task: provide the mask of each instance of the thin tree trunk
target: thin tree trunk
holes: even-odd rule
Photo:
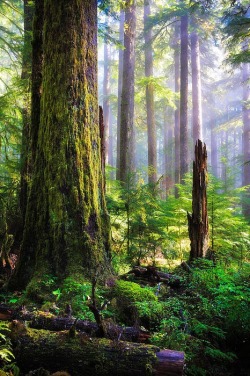
[[[169,118],[167,109],[165,109],[164,114],[164,165],[165,187],[165,191],[166,197],[169,195],[170,191],[173,186],[173,128]]]
[[[114,167],[114,142],[113,125],[113,116],[112,111],[110,111],[110,115],[109,130],[109,143],[108,158],[109,164],[110,166]],[[111,175],[113,176],[114,179],[114,176],[113,171]]]
[[[33,6],[30,5],[28,0],[24,0],[23,4],[24,18],[24,45],[23,50],[22,73],[21,77],[24,81],[26,90],[24,97],[23,112],[23,123],[22,138],[21,161],[21,173],[20,196],[20,207],[24,224],[25,218],[25,214],[27,202],[28,191],[31,169],[30,163],[29,148],[29,138],[31,123],[31,114],[30,110],[31,104],[31,93],[30,86],[32,61],[32,50],[31,46],[32,36],[31,38],[33,15]]]
[[[184,176],[188,171],[188,108],[188,15],[181,16],[181,41],[180,64],[181,68],[180,73],[180,178],[181,184],[184,180]]]
[[[195,160],[193,163],[193,180],[192,203],[192,215],[188,214],[189,237],[191,242],[190,260],[193,260],[197,258],[201,258],[206,256],[208,250],[209,236],[208,222],[207,203],[207,194],[206,190],[207,186],[207,158],[206,145],[199,140],[198,140],[195,146]]]
[[[242,109],[243,119],[243,147],[242,145],[243,151],[243,186],[250,185],[250,103],[250,82],[249,84],[250,76],[250,64],[245,63],[242,68],[243,88],[243,105]],[[244,214],[247,219],[250,220],[250,188],[248,188],[244,196],[243,211]]]
[[[124,43],[123,66],[123,78],[121,102],[121,118],[120,141],[120,179],[123,183],[130,181],[130,175],[135,171],[135,140],[134,117],[134,82],[135,60],[135,43],[136,21],[136,11],[135,0],[126,0],[125,17]]]
[[[157,181],[157,156],[156,133],[155,113],[154,108],[154,87],[152,82],[148,82],[146,86],[146,101],[147,123],[148,149],[148,182],[151,184],[155,184]],[[150,7],[150,0],[144,0],[144,27],[145,49],[145,76],[148,78],[153,77],[153,60],[152,37],[152,30],[148,24],[151,12]]]
[[[116,179],[120,181],[120,173],[121,169],[120,162],[120,148],[121,140],[120,136],[121,130],[120,132],[121,124],[121,101],[122,91],[123,69],[123,53],[124,53],[122,48],[120,48],[119,51],[119,57],[118,78],[118,102],[117,123],[117,146],[116,167]],[[121,10],[120,13],[120,19],[119,36],[119,40],[121,45],[123,46],[124,42],[124,26],[125,14],[123,10]]]
[[[200,58],[199,37],[197,31],[193,31],[191,34],[191,55],[192,77],[192,98],[193,120],[193,140],[195,145],[198,139],[202,140],[202,117],[201,94],[201,86],[200,63]],[[192,23],[195,23],[194,19]]]
[[[212,119],[211,122],[211,160],[212,172],[214,176],[218,178],[219,173],[218,172],[218,136],[216,132],[216,123],[214,119]]]
[[[174,130],[175,140],[175,184],[179,184],[180,182],[180,100],[176,99],[175,103],[176,107],[175,112],[175,126]],[[178,42],[180,34],[180,27],[177,23],[175,26],[175,38],[174,56],[175,78],[175,93],[178,94],[180,93],[180,46]],[[178,195],[178,191],[176,187],[175,192],[175,196],[177,197]]]
[[[107,39],[105,37],[104,46],[104,66],[103,87],[103,109],[104,129],[105,151],[105,163],[108,164],[109,162],[108,158],[109,150],[109,139],[110,107],[110,98],[109,100],[110,92],[110,61],[109,63],[110,58],[110,54],[109,47],[107,43]],[[105,22],[108,22],[107,18]]]

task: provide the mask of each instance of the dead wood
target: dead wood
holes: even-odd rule
[[[156,284],[160,282],[166,284],[171,287],[175,288],[180,286],[180,279],[172,274],[159,271],[156,267],[151,266],[147,266],[146,268],[138,266],[135,266],[134,268],[127,273],[121,276],[121,278],[126,279],[127,279],[130,274],[134,274],[134,275],[136,279],[148,282],[152,284]]]
[[[149,373],[156,376],[174,376],[183,375],[184,359],[184,353],[171,350],[161,350],[155,346],[121,341],[114,341],[102,338],[93,338],[83,333],[76,333],[75,337],[69,336],[69,331],[53,332],[27,328],[14,322],[10,324],[12,341],[14,346],[14,352],[17,364],[21,369],[22,372],[28,372],[33,369],[46,366],[47,371],[54,372],[59,369],[66,371],[72,376],[114,375],[121,376],[148,375]]]

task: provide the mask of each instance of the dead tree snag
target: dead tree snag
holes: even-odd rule
[[[193,163],[193,180],[192,203],[192,215],[188,214],[188,220],[189,236],[191,243],[190,260],[193,260],[197,258],[201,258],[205,257],[208,250],[209,236],[208,216],[207,209],[207,194],[206,190],[207,184],[207,158],[206,145],[199,140],[195,144],[195,160]]]

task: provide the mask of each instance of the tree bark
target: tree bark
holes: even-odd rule
[[[154,106],[154,87],[152,82],[148,82],[146,86],[146,101],[147,123],[148,149],[148,182],[151,184],[155,184],[157,181],[157,154],[156,131],[155,115]],[[148,24],[151,12],[150,7],[150,0],[144,0],[144,27],[145,49],[145,74],[146,78],[153,77],[153,60],[152,37],[152,30]]]
[[[207,195],[206,191],[207,183],[207,158],[206,145],[199,140],[198,140],[195,147],[195,160],[193,163],[193,172],[192,211],[192,215],[188,214],[188,218],[189,236],[191,243],[190,260],[193,260],[197,258],[202,258],[206,256],[208,250],[209,236],[208,222],[207,203]]]
[[[180,63],[181,68],[180,73],[180,182],[183,183],[185,174],[188,172],[188,15],[183,15],[181,18],[181,40]]]
[[[100,138],[97,95],[97,7],[96,0],[85,1],[73,0],[49,0],[44,3],[43,56],[41,107],[38,92],[32,98],[32,133],[33,151],[35,162],[33,171],[31,188],[27,206],[23,243],[18,265],[9,286],[23,289],[32,278],[39,279],[41,275],[50,274],[57,276],[61,280],[68,276],[89,276],[94,273],[98,265],[106,266],[109,260],[110,240],[109,222],[105,205],[100,150]],[[40,13],[35,15],[41,23]],[[33,66],[33,75],[38,73]]]
[[[83,333],[76,333],[72,337],[68,331],[54,333],[56,332],[43,331],[28,329],[14,323],[11,326],[11,337],[14,344],[14,353],[16,362],[22,372],[26,372],[43,367],[51,372],[62,370],[69,372],[71,376],[86,375],[86,376],[99,375],[113,375],[122,376],[147,375],[150,373],[157,376],[163,375],[168,376],[180,376],[183,374],[184,360],[184,353],[171,350],[161,350],[154,346],[142,344],[136,344],[119,341],[112,341],[105,339],[92,338]]]
[[[135,0],[127,0],[125,6],[125,19],[124,42],[123,65],[123,78],[121,102],[121,117],[120,140],[120,180],[125,183],[129,182],[131,173],[133,173],[135,168],[135,152],[134,107],[134,81],[135,59],[135,42],[136,20],[136,11]]]

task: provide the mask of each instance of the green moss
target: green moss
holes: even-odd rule
[[[149,302],[153,303],[157,301],[157,298],[152,291],[147,288],[143,288],[139,285],[135,283],[121,280],[116,282],[114,289],[114,294],[116,298],[116,308],[118,312],[118,316],[122,322],[128,325],[133,325],[138,322],[140,314],[139,315],[138,304],[140,303]]]
[[[16,351],[16,359],[22,370],[27,370],[28,367],[36,368],[37,364],[46,364],[46,368],[51,371],[61,368],[67,370],[70,374],[75,375],[83,374],[86,375],[108,375],[112,374],[123,375],[133,374],[148,375],[150,370],[150,365],[154,365],[157,361],[156,354],[158,348],[153,346],[116,341],[111,341],[107,339],[90,338],[84,334],[76,333],[75,337],[71,338],[68,331],[57,333],[40,330],[28,329],[19,339],[21,346],[17,346]],[[29,357],[32,350],[32,359]]]
[[[153,292],[147,288],[141,288],[139,284],[131,282],[119,280],[116,283],[115,289],[115,293],[118,299],[122,301],[124,299],[131,304],[138,302],[151,301],[157,301],[157,298]]]

